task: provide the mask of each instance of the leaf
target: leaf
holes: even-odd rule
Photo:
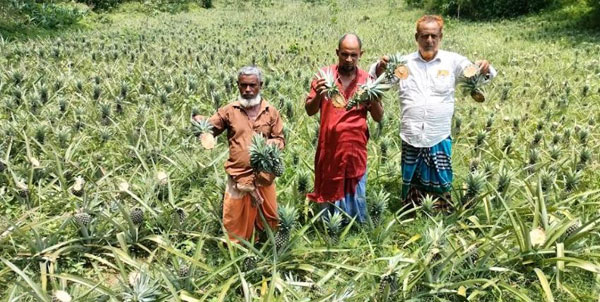
[[[554,302],[554,298],[547,279],[545,275],[539,268],[535,268],[534,270],[540,281],[540,285],[541,285],[544,291],[546,299],[547,302]]]
[[[50,299],[48,297],[37,284],[30,279],[26,274],[11,262],[3,258],[0,258],[0,262],[1,261],[7,266],[21,277],[26,282],[36,295],[39,300],[42,301],[46,302],[50,302]]]

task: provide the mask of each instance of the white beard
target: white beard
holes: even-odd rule
[[[261,100],[261,96],[259,92],[254,98],[250,99],[246,99],[241,96],[242,95],[238,96],[238,100],[243,108],[250,108],[260,104]]]

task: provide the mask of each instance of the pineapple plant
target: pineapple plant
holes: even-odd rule
[[[465,182],[466,186],[466,191],[462,198],[462,202],[465,203],[472,201],[475,198],[483,191],[486,177],[484,172],[480,171],[473,171],[467,175]]]
[[[190,266],[186,263],[182,261],[180,261],[179,266],[177,272],[178,277],[184,279],[189,277],[190,275]]]
[[[307,173],[301,172],[297,174],[297,189],[298,193],[303,194],[307,193],[309,189],[309,176]]]
[[[321,69],[317,75],[316,74],[317,79],[325,79],[326,93],[328,98],[331,99],[332,103],[336,108],[340,108],[344,107],[345,103],[346,103],[344,98],[341,94],[336,84],[336,79],[330,67],[325,69]]]
[[[213,125],[209,121],[205,119],[200,121],[196,121],[193,117],[191,121],[192,125],[192,130],[194,135],[199,137],[202,146],[206,149],[213,149],[216,143],[216,140],[212,133]]]
[[[344,218],[341,213],[336,211],[333,215],[329,213],[324,217],[325,228],[329,237],[331,243],[335,244],[339,241],[339,237],[342,231]]]
[[[390,297],[396,296],[395,295],[398,291],[399,287],[397,275],[394,273],[384,274],[381,278],[378,289],[378,294],[384,302]]]
[[[466,67],[463,71],[463,73],[459,80],[459,86],[463,89],[463,93],[468,94],[477,102],[484,102],[486,98],[485,89],[484,91],[483,87],[488,81],[485,75],[481,74],[479,66],[473,64]]]
[[[567,237],[567,238],[574,234],[580,227],[581,229],[581,224],[579,220],[580,219],[576,219],[567,229],[565,232],[565,237]]]
[[[134,207],[130,212],[130,218],[133,224],[134,223],[136,225],[141,225],[144,221],[144,212],[141,208],[137,207]]]
[[[282,175],[284,171],[283,159],[280,150],[275,144],[268,144],[266,139],[261,134],[255,134],[252,139],[252,143],[249,149],[250,157],[250,164],[255,173],[264,172],[270,173],[278,177]]]
[[[401,53],[397,53],[392,55],[388,55],[389,59],[388,63],[384,72],[385,78],[389,83],[395,80],[405,80],[409,75],[409,70],[407,66],[406,67],[407,62]]]
[[[276,248],[278,251],[289,244],[290,234],[296,224],[298,213],[297,209],[292,205],[283,205],[278,208],[279,222],[279,229],[276,234],[275,239]]]
[[[259,259],[257,256],[253,255],[249,255],[249,256],[245,258],[242,264],[241,270],[244,272],[250,272],[256,269],[257,264]]]
[[[366,83],[361,85],[346,106],[346,110],[350,110],[355,107],[358,108],[361,104],[365,104],[369,102],[374,101],[381,98],[384,92],[390,89],[392,85],[388,83],[384,83],[385,75],[382,74],[380,77],[375,80],[367,79]]]
[[[382,189],[376,193],[373,200],[370,204],[370,213],[371,219],[374,225],[379,225],[382,220],[382,217],[388,205],[390,197],[389,193]]]

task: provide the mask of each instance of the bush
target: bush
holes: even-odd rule
[[[25,17],[26,23],[33,24],[46,29],[53,29],[68,26],[76,23],[81,20],[85,13],[77,8],[51,3],[38,3],[31,1],[14,1],[12,4],[19,13]]]
[[[213,5],[212,0],[201,0],[201,6],[204,8],[213,8]]]
[[[527,1],[517,0],[497,0],[493,1],[485,0],[406,0],[407,4],[412,7],[423,8],[428,11],[434,13],[477,20],[482,20],[498,18],[514,17],[539,11],[555,4],[555,0],[531,0]]]

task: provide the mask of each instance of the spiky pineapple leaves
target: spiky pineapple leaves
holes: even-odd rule
[[[389,56],[389,60],[384,73],[386,80],[390,82],[396,79],[404,80],[407,79],[410,73],[408,68],[406,64],[408,62],[404,58],[401,53],[397,53]]]
[[[326,88],[327,97],[331,100],[332,104],[335,108],[343,108],[346,104],[345,98],[341,94],[336,84],[336,79],[331,68],[324,69],[320,69],[318,74],[316,74],[316,79],[324,79]]]
[[[277,177],[281,176],[284,171],[284,166],[281,152],[277,145],[267,143],[267,140],[261,134],[254,134],[251,145],[249,149],[250,157],[250,164],[252,168],[256,173],[263,172],[271,173]]]
[[[346,106],[346,110],[350,110],[355,107],[358,108],[361,104],[365,104],[379,99],[382,97],[384,92],[390,89],[393,86],[385,81],[385,74],[383,74],[375,80],[368,78],[366,83],[361,85],[358,90],[351,99]]]
[[[485,92],[483,86],[488,83],[486,76],[482,74],[479,65],[471,64],[463,69],[463,73],[459,81],[459,85],[463,88],[463,93],[468,94],[477,102],[484,102],[486,98]]]

